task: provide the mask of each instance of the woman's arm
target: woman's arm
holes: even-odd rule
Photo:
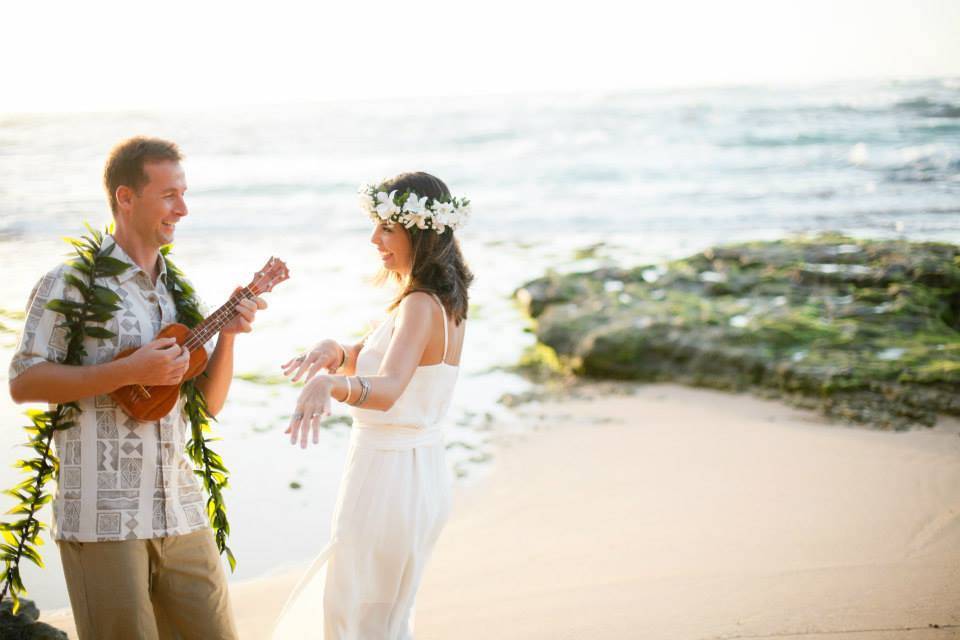
[[[395,323],[394,332],[378,374],[374,376],[363,376],[370,386],[370,392],[361,408],[385,411],[389,410],[404,391],[421,361],[425,350],[434,331],[433,314],[436,304],[428,294],[414,291],[401,302]],[[318,442],[320,416],[329,415],[331,398],[343,402],[356,402],[362,391],[355,375],[316,375],[303,389],[287,430],[293,443],[300,441],[301,447],[307,447],[308,432],[312,430],[314,443]],[[356,358],[354,353],[352,367],[355,368]]]
[[[384,411],[389,410],[404,391],[417,368],[420,364],[425,350],[435,330],[433,319],[437,304],[426,292],[414,292],[403,299],[400,304],[392,336],[377,376],[363,376],[370,386],[370,392],[361,408]],[[333,396],[340,401],[346,400],[346,381],[342,379],[336,382],[337,391],[344,391]],[[349,400],[356,401],[360,394],[359,389],[352,388],[353,394]],[[354,377],[352,387],[358,387],[358,381]]]
[[[291,382],[297,382],[302,376],[307,383],[322,369],[347,375],[354,375],[357,359],[366,339],[365,335],[358,343],[351,345],[342,344],[330,339],[323,340],[314,347],[306,354],[293,358],[281,366],[286,377],[292,375]]]
[[[337,372],[343,375],[355,375],[356,369],[357,359],[366,339],[366,336],[358,343],[351,345],[340,343],[338,345],[343,351],[343,364]]]
[[[400,303],[393,334],[377,376],[363,376],[370,385],[370,392],[361,408],[384,411],[389,410],[404,391],[422,359],[433,332],[433,313],[437,306],[435,301],[425,292],[413,292]],[[345,375],[335,375],[323,376],[333,398],[341,402],[356,401],[360,394],[360,386],[352,372],[344,371]],[[349,387],[350,395],[347,399],[348,385],[345,376],[352,376]],[[355,357],[351,369],[355,368]]]

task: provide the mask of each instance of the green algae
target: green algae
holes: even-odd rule
[[[663,265],[644,265],[629,269],[608,268],[566,275],[549,273],[517,290],[516,298],[533,321],[539,345],[523,354],[518,368],[538,376],[570,372],[592,378],[680,382],[720,389],[754,389],[801,406],[817,408],[838,419],[890,428],[934,424],[937,413],[960,414],[960,248],[946,243],[860,240],[829,232],[816,237],[795,237],[773,242],[750,242],[716,247]]]
[[[290,383],[289,379],[279,374],[269,374],[253,372],[245,372],[243,373],[235,373],[234,378],[255,384],[271,386],[282,385]]]
[[[14,335],[18,334],[22,327],[22,323],[26,317],[24,311],[15,310],[11,310],[0,308],[0,334],[5,334]],[[13,321],[13,324],[3,321],[5,320]]]
[[[512,370],[522,373],[535,380],[542,381],[564,378],[573,373],[573,367],[570,358],[560,358],[555,349],[541,342],[538,342],[525,348],[516,366]]]

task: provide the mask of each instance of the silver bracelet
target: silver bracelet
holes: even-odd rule
[[[361,386],[361,391],[360,396],[353,406],[359,406],[363,404],[366,400],[370,390],[370,383],[363,377],[358,376],[358,380]]]
[[[367,386],[363,377],[358,376],[358,381],[360,384],[361,388],[359,396],[353,406],[360,406],[365,400]]]
[[[350,398],[352,394],[352,387],[349,376],[345,376],[345,379],[347,387],[347,392],[345,398],[343,402],[345,403],[349,403]]]

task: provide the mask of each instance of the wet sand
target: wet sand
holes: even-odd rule
[[[459,494],[454,516],[441,538],[420,590],[416,639],[700,639],[771,638],[916,639],[960,637],[960,421],[943,419],[936,428],[897,433],[831,424],[815,414],[754,397],[667,385],[648,385],[627,394],[527,405],[518,410],[529,431],[497,436],[494,468],[488,479]],[[233,599],[243,639],[265,638],[300,570],[233,585]],[[66,627],[70,616],[63,611],[50,621]]]

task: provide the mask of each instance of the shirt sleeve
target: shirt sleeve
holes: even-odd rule
[[[67,330],[60,326],[65,320],[63,315],[46,308],[48,302],[58,299],[79,300],[79,294],[71,289],[67,289],[63,278],[64,268],[60,267],[44,275],[33,289],[28,302],[23,332],[17,349],[12,359],[9,370],[9,379],[13,380],[31,367],[44,362],[61,362],[65,359],[67,351]]]

